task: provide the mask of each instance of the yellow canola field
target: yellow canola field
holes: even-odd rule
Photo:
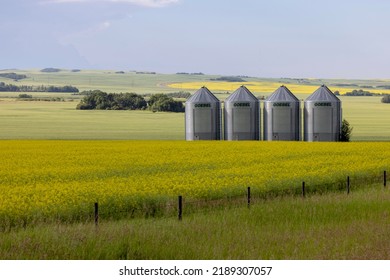
[[[303,180],[309,185],[319,185],[345,179],[347,175],[354,176],[379,176],[390,164],[390,143],[318,143],[296,142],[232,142],[216,141],[212,142],[158,141],[19,141],[9,140],[0,142],[0,227],[2,222],[35,217],[45,218],[66,217],[72,220],[82,216],[82,212],[92,208],[95,201],[111,207],[113,213],[126,210],[153,199],[174,198],[179,195],[189,198],[215,198],[245,194],[246,187],[251,186],[254,193],[272,190],[298,188]]]
[[[272,93],[283,84],[282,83],[272,82],[236,82],[214,81],[201,81],[199,82],[192,82],[174,83],[168,84],[169,87],[182,90],[194,91],[197,90],[203,86],[206,86],[209,90],[214,91],[220,91],[233,92],[242,85],[245,85],[251,92],[256,93],[270,94]],[[293,94],[311,94],[320,87],[317,85],[291,84],[284,84]],[[329,86],[332,91],[339,91],[340,94],[344,94],[358,88],[337,87]],[[390,90],[386,89],[369,89],[370,92],[375,93],[385,93],[390,94]]]

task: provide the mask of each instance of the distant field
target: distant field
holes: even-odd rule
[[[150,111],[115,111],[95,110],[91,111],[75,110],[77,102],[62,102],[4,101],[0,101],[0,139],[131,139],[135,140],[146,139],[159,139],[163,140],[184,139],[184,114],[180,113],[154,113]]]
[[[212,91],[223,91],[232,92],[238,88],[242,85],[244,85],[251,91],[255,93],[261,93],[267,95],[273,92],[284,83],[282,82],[262,81],[240,82],[232,82],[210,81],[206,81],[202,82],[195,82],[173,83],[168,84],[168,86],[174,89],[177,89],[189,91],[193,91],[198,89],[203,86],[205,86]],[[286,86],[295,94],[310,94],[314,92],[319,87],[318,85],[302,84],[288,84],[287,82]],[[333,92],[338,90],[340,94],[344,94],[351,91],[355,89],[359,89],[359,87],[354,87],[350,86],[346,87],[335,86],[329,85],[330,88]],[[383,93],[390,94],[390,89],[369,89],[370,92],[375,93]]]
[[[162,140],[166,139],[173,140],[184,140],[184,113],[153,113],[149,111],[81,111],[75,109],[78,101],[58,102],[35,102],[17,101],[7,98],[0,101],[0,139],[103,139]],[[390,104],[380,104],[380,97],[341,97],[343,104],[343,117],[347,119],[354,128],[352,136],[352,141],[390,141]],[[302,95],[297,95],[300,99]]]
[[[390,141],[390,104],[385,104],[380,102],[381,97],[350,97],[346,96],[340,98],[342,101],[343,118],[347,119],[354,128],[352,135],[352,141]]]
[[[73,72],[66,70],[54,73],[44,73],[37,70],[15,71],[11,69],[6,71],[0,71],[0,73],[11,72],[15,72],[19,74],[25,74],[29,78],[16,81],[0,77],[0,82],[11,83],[17,85],[33,85],[37,86],[44,85],[46,86],[51,85],[58,86],[69,85],[76,86],[80,91],[99,89],[103,91],[110,92],[160,93],[178,91],[167,87],[166,84],[173,82],[196,81],[211,78],[200,75],[186,75],[136,74],[136,72],[127,72],[123,74],[117,74],[115,70],[110,71],[96,70],[83,70],[80,72]]]
[[[0,139],[161,139],[184,140],[184,115],[180,113],[152,113],[148,111],[79,111],[74,109],[82,96],[74,95],[67,93],[45,93],[37,92],[29,93],[35,98],[45,98],[58,97],[63,98],[67,102],[33,102],[15,101],[20,92],[0,92]],[[342,93],[356,89],[362,89],[374,92],[390,92],[390,90],[376,88],[390,86],[390,80],[332,80],[310,79],[266,79],[247,77],[242,78],[247,82],[232,83],[221,81],[210,81],[220,76],[212,75],[138,74],[126,70],[124,74],[119,74],[114,70],[101,71],[93,70],[83,70],[79,72],[73,72],[66,70],[55,73],[44,73],[37,70],[1,70],[0,73],[12,72],[28,75],[27,79],[16,81],[0,77],[0,82],[22,85],[54,85],[58,86],[71,85],[75,86],[82,90],[98,89],[109,92],[164,93],[183,91],[195,92],[198,88],[204,85],[208,86],[221,101],[242,84],[246,84],[256,96],[265,97],[269,95],[281,85],[285,84],[299,99],[303,100],[321,84],[326,84],[333,90],[338,90]],[[340,96],[343,103],[343,116],[354,127],[352,141],[390,141],[390,104],[382,104],[379,97],[352,97]]]
[[[69,70],[63,70],[59,72],[52,73],[40,72],[38,68],[31,70],[0,70],[0,73],[6,73],[13,72],[26,75],[29,78],[15,81],[0,76],[0,82],[11,83],[17,85],[33,85],[38,86],[43,85],[47,86],[51,85],[58,86],[70,85],[75,86],[82,90],[98,89],[109,92],[125,92],[148,93],[168,92],[186,90],[192,92],[202,86],[208,86],[211,90],[222,93],[227,91],[231,92],[243,84],[245,85],[256,94],[268,94],[273,92],[281,85],[285,85],[292,90],[294,94],[302,93],[307,94],[313,92],[316,88],[322,84],[326,84],[333,90],[338,90],[342,93],[356,89],[363,89],[379,93],[385,92],[389,94],[390,90],[383,87],[390,88],[390,80],[377,80],[317,79],[264,78],[248,77],[241,77],[246,82],[237,82],[211,81],[222,76],[218,75],[200,75],[166,74],[139,74],[135,71],[126,71],[117,74],[118,70],[82,70],[79,72],[73,72]]]

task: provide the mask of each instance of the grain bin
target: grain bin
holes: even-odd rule
[[[341,119],[342,121],[341,101],[333,94],[329,88],[323,85],[306,99],[304,103],[305,104],[304,115],[304,127],[305,125],[304,138],[305,141],[339,141],[341,129]]]
[[[185,120],[186,140],[221,140],[221,107],[220,102],[206,87],[202,87],[191,96],[185,103]]]
[[[281,86],[264,101],[264,140],[300,141],[300,102],[287,87]]]
[[[260,110],[259,101],[245,86],[241,86],[226,99],[224,105],[224,140],[260,140]]]

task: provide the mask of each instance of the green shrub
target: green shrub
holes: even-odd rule
[[[353,127],[351,127],[348,121],[344,119],[343,119],[341,128],[340,141],[343,142],[349,142],[352,133]]]

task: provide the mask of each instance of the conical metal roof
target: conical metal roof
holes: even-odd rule
[[[251,102],[258,101],[258,100],[245,86],[241,86],[235,91],[227,98],[225,99],[225,103],[228,102],[238,102],[236,101],[245,102]]]
[[[281,101],[288,102],[299,102],[299,100],[286,86],[282,85],[272,94],[264,101],[271,102],[277,102]]]
[[[215,103],[220,102],[218,98],[217,98],[204,86],[197,91],[190,97],[188,98],[186,102],[191,103],[198,103],[196,102],[204,103],[202,102],[209,103]]]
[[[340,101],[327,86],[323,85],[319,88],[304,101],[323,101],[340,102]]]

